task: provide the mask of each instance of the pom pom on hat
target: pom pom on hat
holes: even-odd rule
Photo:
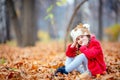
[[[88,24],[83,24],[83,27],[86,27],[90,32],[90,25]]]
[[[74,42],[78,36],[83,35],[90,35],[90,25],[88,24],[81,24],[81,23],[75,27],[71,32],[70,34],[73,40]]]

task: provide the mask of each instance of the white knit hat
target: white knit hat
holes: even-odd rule
[[[90,25],[88,24],[81,24],[81,23],[75,27],[71,32],[70,34],[73,40],[74,42],[78,36],[83,35],[90,35]]]

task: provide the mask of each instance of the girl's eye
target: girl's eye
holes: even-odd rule
[[[82,35],[79,37],[83,38],[85,36]]]
[[[79,40],[79,38],[76,39]]]

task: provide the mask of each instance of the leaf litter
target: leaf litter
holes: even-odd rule
[[[5,44],[1,44],[0,47],[0,80],[81,80],[79,76],[80,76],[80,73],[76,71],[75,70],[68,74],[69,75],[63,74],[57,74],[60,76],[54,76],[54,74],[57,68],[64,65],[65,59],[64,44],[62,43],[57,43],[56,45],[56,42],[52,42],[48,44],[40,42],[41,43],[37,43],[36,46],[32,47],[18,48],[20,47],[13,47]],[[92,77],[88,79],[83,79],[86,80],[120,80],[120,42],[102,42],[102,46],[105,58],[105,60],[107,67],[107,73],[103,75],[99,75],[95,77]]]

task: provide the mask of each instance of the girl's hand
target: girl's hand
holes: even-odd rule
[[[71,48],[72,48],[76,46],[77,44],[77,40],[76,40],[72,43]]]

